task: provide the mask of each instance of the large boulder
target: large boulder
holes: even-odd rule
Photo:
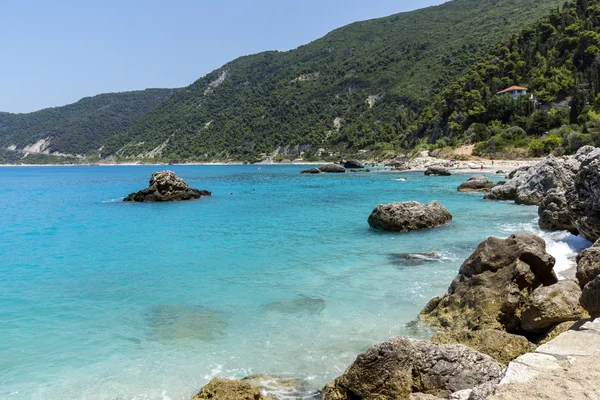
[[[409,399],[412,393],[428,394],[447,398],[450,393],[471,388],[499,377],[503,367],[491,357],[459,344],[447,345],[415,340],[404,337],[397,337],[372,347],[360,355],[344,374],[327,385],[323,390],[323,400],[347,400],[362,399],[366,400],[385,399]]]
[[[174,171],[162,171],[153,173],[149,182],[149,187],[138,192],[132,193],[123,200],[127,202],[155,202],[178,201],[197,199],[203,196],[210,196],[211,192],[204,190],[200,190],[189,187],[187,183],[176,175]]]
[[[504,185],[494,188],[486,195],[485,199],[498,200],[514,200],[517,204],[535,205],[539,205],[548,192],[553,189],[564,191],[572,184],[574,176],[573,165],[567,163],[553,156],[549,156],[539,163],[525,170],[517,170],[510,181]]]
[[[344,163],[344,167],[348,169],[359,169],[364,168],[364,165],[357,160],[349,160]]]
[[[600,248],[595,245],[580,252],[577,257],[577,264],[576,277],[581,288],[582,288],[590,282],[597,276],[600,275]]]
[[[431,342],[441,344],[463,344],[473,349],[490,356],[504,365],[521,355],[526,353],[535,351],[536,346],[530,342],[523,336],[511,334],[503,331],[487,329],[473,331],[444,332],[434,335]]]
[[[489,181],[485,176],[481,175],[475,175],[459,186],[458,189],[459,192],[488,192],[494,186],[493,182]]]
[[[327,165],[323,165],[318,168],[321,172],[326,173],[344,173],[346,172],[345,168],[339,165],[335,164],[325,164]]]
[[[559,281],[553,270],[555,259],[547,253],[544,240],[530,233],[517,233],[506,239],[491,237],[482,242],[475,251],[461,266],[458,274],[443,297],[431,300],[420,314],[421,320],[437,328],[453,331],[489,329],[502,330],[511,333],[518,333],[522,331],[521,322],[521,313],[528,306],[531,293],[540,286],[549,286]]]
[[[600,148],[596,148],[592,150],[586,147],[585,151],[579,150],[577,155],[579,160],[581,160],[579,170],[574,179],[574,184],[567,190],[565,195],[568,204],[572,222],[582,236],[591,241],[595,241],[600,239]]]
[[[247,382],[236,380],[232,380],[221,378],[215,378],[202,388],[200,392],[193,396],[191,400],[266,400],[261,394],[259,390],[253,387]]]
[[[452,216],[442,204],[436,201],[424,204],[414,201],[379,205],[373,210],[368,219],[369,227],[389,231],[407,232],[413,230],[418,230],[438,227],[447,224],[452,220]]]
[[[309,168],[311,169],[304,170],[299,173],[303,174],[320,174],[322,171],[320,169],[316,168]]]
[[[589,313],[591,317],[596,318],[600,317],[600,275],[595,277],[592,281],[588,282],[584,287],[580,299],[580,303],[583,308]]]
[[[554,326],[563,322],[580,320],[588,317],[587,313],[582,308],[579,303],[579,299],[581,295],[581,290],[579,286],[575,281],[569,280],[564,280],[549,286],[541,286],[534,290],[529,299],[529,304],[523,311],[521,315],[521,327],[528,332],[537,333],[544,333]]]
[[[561,230],[565,230],[575,234],[578,232],[577,229],[573,223],[568,207],[567,201],[565,196],[565,192],[553,189],[549,191],[540,204],[538,210],[539,219],[538,224],[542,229],[552,231]]]
[[[451,174],[447,169],[442,167],[436,166],[430,166],[432,167],[428,167],[424,173],[427,176],[450,176]]]

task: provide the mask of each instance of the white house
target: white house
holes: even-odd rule
[[[521,96],[529,94],[528,93],[528,88],[526,88],[518,86],[512,86],[508,88],[501,91],[496,94],[498,95],[509,94],[513,99],[517,99]]]

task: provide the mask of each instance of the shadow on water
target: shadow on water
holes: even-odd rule
[[[160,304],[151,306],[146,315],[148,323],[147,326],[147,334],[149,339],[159,341],[188,340],[198,340],[206,342],[214,341],[224,335],[224,331],[228,325],[228,317],[224,312],[199,305],[171,305]]]

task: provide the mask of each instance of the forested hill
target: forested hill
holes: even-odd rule
[[[51,108],[25,114],[0,113],[0,148],[21,151],[39,152],[87,155],[97,151],[109,138],[130,128],[142,117],[154,107],[173,95],[174,89],[146,89],[148,90],[104,94],[85,98],[75,103],[61,107]],[[18,153],[11,157],[18,159]]]
[[[481,155],[507,152],[514,148],[529,148],[529,155],[539,156],[553,152],[559,154],[572,153],[585,144],[600,145],[600,0],[578,0],[564,6],[496,46],[461,78],[451,85],[424,111],[416,128],[407,138],[407,147],[426,142],[438,147],[476,142],[475,153]],[[506,95],[499,96],[496,92],[513,85],[529,88],[528,95],[513,99]]]
[[[382,142],[395,142],[427,104],[492,47],[563,4],[565,0],[454,0],[442,5],[374,20],[358,22],[336,30],[318,40],[290,52],[268,52],[240,58],[207,75],[168,99],[141,119],[134,127],[110,140],[101,156],[161,158],[168,160],[252,160],[281,146],[304,145],[305,158],[321,146],[340,151],[379,147]]]

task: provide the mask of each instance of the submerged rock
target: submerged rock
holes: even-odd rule
[[[420,265],[425,263],[436,262],[440,260],[441,256],[435,252],[430,252],[428,253],[395,253],[390,255],[394,263],[413,266]]]
[[[521,325],[521,313],[528,306],[530,294],[541,285],[549,286],[559,281],[553,271],[555,259],[546,252],[545,240],[528,233],[517,233],[506,239],[491,237],[480,244],[475,251],[461,266],[458,274],[452,282],[446,294],[430,301],[420,314],[420,319],[437,328],[457,331],[468,330],[495,329],[513,333],[523,329]]]
[[[411,200],[410,202],[394,203],[377,206],[368,218],[368,222],[371,228],[379,229],[389,231],[407,232],[413,230],[418,230],[438,227],[447,224],[452,220],[452,216],[442,204],[436,201],[433,201],[427,204],[422,204]]]
[[[224,330],[228,325],[228,318],[224,312],[199,305],[177,305],[159,304],[151,307],[147,314],[148,325],[146,329],[150,340],[165,341],[192,339],[208,342],[216,340],[224,335]]]
[[[436,166],[432,166],[428,168],[427,168],[425,172],[423,173],[427,176],[449,176],[452,174],[445,168]]]
[[[156,202],[179,201],[197,199],[203,196],[211,196],[211,192],[204,190],[200,190],[189,187],[185,181],[177,176],[173,171],[162,171],[153,173],[149,182],[149,187],[135,193],[132,193],[123,200],[129,202]]]
[[[458,192],[486,192],[490,190],[494,186],[493,182],[489,181],[485,176],[481,175],[477,175],[472,177],[458,187]]]
[[[506,365],[511,361],[521,355],[535,350],[536,346],[530,342],[524,337],[497,330],[484,329],[475,331],[465,331],[442,333],[437,334],[430,340],[434,343],[443,344],[463,344],[473,349],[490,356],[502,364]]]
[[[359,169],[364,168],[364,165],[357,160],[349,160],[344,163],[344,167],[348,169]]]
[[[321,166],[318,168],[321,172],[326,173],[342,173],[346,172],[345,168],[339,165],[335,164],[328,164]]]
[[[413,340],[405,337],[397,337],[372,347],[360,355],[344,374],[327,385],[323,390],[323,400],[386,399],[409,399],[412,393],[423,393],[447,398],[452,393],[469,388],[499,378],[503,367],[492,358],[462,345],[442,345],[424,341]]]
[[[314,314],[322,312],[326,306],[325,299],[300,295],[294,298],[275,301],[268,304],[265,307],[267,311],[289,314],[306,313]]]
[[[232,380],[221,378],[215,378],[202,388],[200,392],[193,396],[191,400],[266,400],[266,398],[262,396],[259,390],[253,387],[247,382],[236,380]]]

